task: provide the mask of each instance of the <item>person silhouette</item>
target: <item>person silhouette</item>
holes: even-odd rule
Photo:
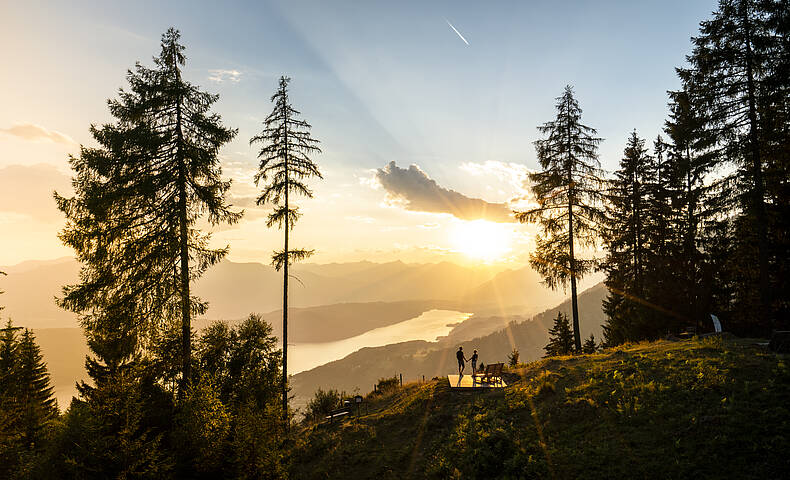
[[[458,362],[459,372],[459,376],[463,375],[463,371],[465,368],[465,361],[466,359],[463,352],[463,347],[459,345],[459,349],[456,354],[456,355]]]
[[[471,360],[472,366],[473,375],[478,372],[477,371],[477,365],[478,355],[477,350],[474,350],[470,360]]]

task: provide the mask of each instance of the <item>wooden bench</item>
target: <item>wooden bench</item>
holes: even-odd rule
[[[329,420],[331,424],[336,417],[342,417],[351,413],[353,408],[349,402],[345,402],[345,405],[342,407],[331,411],[325,418]]]
[[[678,337],[682,339],[689,339],[693,337],[697,334],[697,330],[695,326],[687,326],[683,331],[679,333]]]
[[[504,364],[502,363],[498,363],[494,364],[490,364],[486,365],[485,370],[480,373],[474,373],[473,378],[479,377],[481,383],[485,382],[489,382],[495,378],[501,380],[501,375]]]

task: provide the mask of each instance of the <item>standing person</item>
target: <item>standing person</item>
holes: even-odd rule
[[[463,347],[459,345],[459,349],[456,354],[456,355],[458,362],[459,371],[459,375],[462,375],[462,373],[465,367],[465,362],[466,360],[463,351]]]
[[[470,360],[471,360],[472,366],[473,375],[478,372],[477,371],[477,365],[478,355],[477,350],[474,350]]]

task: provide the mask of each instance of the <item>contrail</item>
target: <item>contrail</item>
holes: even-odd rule
[[[469,43],[457,29],[446,19],[447,24],[452,28],[452,29],[467,46],[471,45]]]

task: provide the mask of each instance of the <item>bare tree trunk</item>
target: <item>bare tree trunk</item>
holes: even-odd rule
[[[572,304],[573,330],[575,347],[577,352],[582,350],[581,349],[580,331],[577,298],[576,274],[573,239],[573,225],[572,204],[569,203],[569,241],[571,286]]]
[[[289,432],[287,384],[288,378],[287,361],[288,339],[288,275],[290,259],[288,240],[289,240],[289,201],[288,146],[288,123],[287,96],[283,100],[285,105],[284,122],[284,143],[285,157],[284,161],[285,167],[285,220],[284,253],[285,257],[283,283],[283,356],[282,397],[283,419],[286,433]],[[283,96],[285,94],[284,87],[283,88]]]
[[[568,181],[569,191],[568,195],[569,233],[569,248],[572,306],[572,316],[574,340],[575,348],[577,352],[581,351],[580,329],[579,320],[577,299],[576,270],[574,251],[573,211],[573,204],[574,198],[572,169],[573,161],[571,147],[570,122],[570,118],[567,119],[567,133],[568,174]],[[570,111],[570,103],[567,104],[568,111]]]
[[[187,214],[186,169],[185,161],[183,157],[183,140],[182,121],[181,100],[179,97],[176,107],[176,115],[177,155],[179,167],[179,227],[180,279],[182,311],[182,390],[189,385],[191,377],[191,306],[189,278],[189,262]],[[180,84],[180,74],[176,68],[177,79]]]

